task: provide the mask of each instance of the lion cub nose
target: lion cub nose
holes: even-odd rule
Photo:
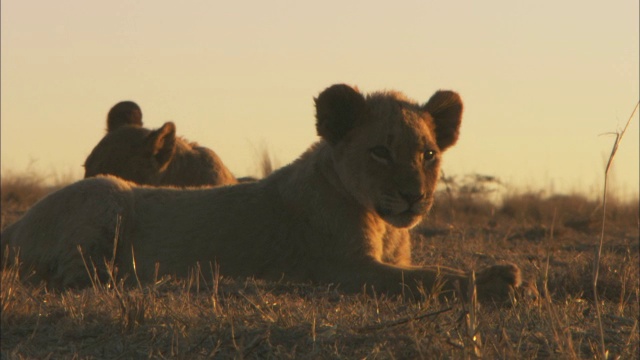
[[[420,201],[425,198],[425,193],[415,193],[399,192],[400,196],[409,204],[412,205]]]

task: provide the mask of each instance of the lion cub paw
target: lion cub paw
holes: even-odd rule
[[[539,304],[541,300],[540,292],[538,290],[536,283],[533,281],[523,281],[521,285],[516,289],[515,296],[515,300],[518,301],[531,304]]]
[[[521,271],[515,264],[506,264],[502,265],[496,265],[483,269],[476,274],[476,285],[478,298],[484,300],[489,300],[497,302],[507,301],[512,298],[517,288],[521,286],[522,282]]]

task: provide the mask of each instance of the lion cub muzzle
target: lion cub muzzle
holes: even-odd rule
[[[400,227],[407,227],[415,225],[430,208],[433,201],[432,196],[425,193],[407,193],[399,191],[389,194],[383,195],[381,200],[376,207],[376,211],[381,218],[392,225]]]

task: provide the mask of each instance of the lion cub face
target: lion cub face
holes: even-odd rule
[[[439,171],[442,152],[457,141],[463,106],[460,98],[456,93],[449,91],[437,91],[426,104],[421,105],[411,101],[399,92],[384,92],[371,94],[365,97],[356,90],[346,85],[334,85],[320,94],[316,100],[317,132],[333,147],[333,160],[338,178],[355,199],[368,210],[375,213],[388,223],[397,227],[410,227],[416,225],[431,207]]]

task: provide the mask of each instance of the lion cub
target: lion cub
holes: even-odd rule
[[[23,269],[33,272],[33,278],[47,281],[52,287],[88,286],[89,279],[79,247],[85,259],[95,263],[102,277],[106,277],[105,260],[114,263],[120,276],[133,278],[134,264],[137,277],[142,281],[153,281],[157,266],[159,275],[188,276],[190,268],[199,263],[205,266],[216,262],[222,275],[333,284],[345,291],[356,292],[366,288],[387,294],[420,293],[420,288],[430,292],[440,283],[441,292],[452,294],[457,284],[465,294],[469,276],[462,271],[438,267],[425,268],[410,265],[406,255],[410,247],[407,229],[417,224],[431,207],[443,152],[457,142],[463,107],[460,97],[452,91],[438,91],[424,104],[415,103],[397,91],[378,92],[366,95],[347,85],[338,84],[327,88],[315,99],[317,133],[322,138],[295,161],[259,181],[217,188],[197,189],[174,189],[139,186],[110,176],[82,180],[51,194],[32,207],[20,220],[6,229],[1,235],[3,247],[19,248]],[[519,269],[514,264],[489,267],[476,275],[479,296],[504,297],[521,283]]]
[[[85,161],[85,178],[101,175],[113,175],[142,185],[187,187],[192,186],[214,186],[234,184],[239,182],[214,151],[176,136],[176,129],[173,122],[167,122],[161,128],[154,130],[143,128],[141,108],[133,101],[123,101],[114,105],[110,110],[107,117],[107,133],[95,147]]]

